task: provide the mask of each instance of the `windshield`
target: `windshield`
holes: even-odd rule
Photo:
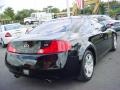
[[[9,24],[4,26],[5,30],[6,31],[11,30],[18,29],[22,27],[20,24]]]

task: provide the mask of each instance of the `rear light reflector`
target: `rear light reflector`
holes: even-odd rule
[[[55,40],[51,41],[51,44],[49,46],[38,50],[37,54],[48,54],[55,53],[66,52],[70,50],[71,49],[71,45],[68,41],[58,40]]]
[[[8,53],[9,52],[15,53],[16,51],[16,49],[10,44],[8,44],[7,49]]]
[[[12,37],[12,36],[8,31],[5,35],[5,37]]]

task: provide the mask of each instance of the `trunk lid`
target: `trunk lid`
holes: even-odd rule
[[[21,53],[32,54],[36,54],[40,48],[41,49],[47,47],[50,43],[50,41],[46,41],[48,40],[44,41],[21,41],[13,42],[11,43],[14,48],[15,48],[17,53]]]

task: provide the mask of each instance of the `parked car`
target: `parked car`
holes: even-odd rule
[[[113,25],[113,26],[110,27],[113,28],[116,32],[120,31],[120,21],[116,21]]]
[[[115,20],[110,17],[106,15],[90,15],[90,17],[95,18],[99,21],[97,22],[108,21],[113,21]]]
[[[104,23],[106,25],[112,26],[113,24],[116,20],[115,20],[110,17],[106,15],[90,15],[90,17],[97,19],[98,22],[100,23]]]
[[[116,31],[120,31],[120,20],[115,20],[110,17],[106,15],[91,15],[92,18],[96,18],[98,22],[104,25],[108,28],[111,28],[115,30]]]
[[[10,72],[11,72],[16,76],[14,77],[27,76],[39,76],[44,78],[59,77],[69,77],[74,76],[79,80],[84,81],[88,81],[92,78],[94,70],[94,68],[98,60],[111,50],[116,50],[117,44],[117,36],[116,32],[112,29],[106,29],[105,27],[98,23],[93,21],[87,16],[79,16],[77,17],[65,18],[42,24],[32,30],[30,33],[23,36],[19,38],[15,39],[10,43],[9,44],[7,48],[7,52],[5,58],[5,62]],[[99,27],[96,27],[96,23],[97,25]]]
[[[17,37],[19,37],[24,34],[25,34],[25,33],[27,29],[27,28],[22,27],[22,25],[18,23],[12,23],[14,24],[10,24],[0,25],[0,41],[2,45],[2,47],[4,47],[13,39]]]
[[[104,25],[108,28],[112,28],[113,29],[117,32],[120,31],[120,21],[116,20],[117,21],[114,21],[108,24],[108,21],[107,21],[99,22]]]

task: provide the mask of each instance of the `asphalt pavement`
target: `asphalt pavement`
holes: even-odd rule
[[[9,72],[4,63],[4,60],[6,49],[4,49],[0,47],[0,90],[120,90],[120,36],[118,36],[118,47],[116,51],[114,52],[110,52],[101,59],[97,64],[95,68],[94,76],[93,77],[90,81],[85,83],[77,81],[74,79],[64,79],[56,80],[51,83],[47,83],[47,82],[38,78],[27,78],[25,77],[15,78],[12,73]]]

